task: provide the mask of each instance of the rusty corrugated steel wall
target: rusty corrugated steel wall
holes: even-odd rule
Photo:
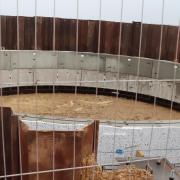
[[[56,18],[55,25],[56,23],[56,50],[69,51],[76,51],[76,19],[64,19]],[[79,45],[78,50],[84,52],[98,52],[98,41],[99,21],[89,20],[79,20]],[[141,56],[144,57],[159,59],[159,54],[161,27],[160,25],[144,24],[143,23],[142,45],[141,52]],[[139,47],[140,31],[141,24],[138,22],[131,23],[122,23],[122,30],[121,51],[121,55],[138,56]],[[119,33],[120,23],[115,22],[101,21],[101,35],[100,52],[103,53],[114,54],[118,54],[119,37]],[[43,17],[37,17],[37,48],[40,50],[52,50],[53,46],[53,18]],[[17,45],[17,16],[1,16],[2,30],[2,46],[6,49],[16,49]],[[178,27],[165,25],[163,27],[162,51],[161,55],[161,59],[170,60],[174,61],[176,56],[176,47],[177,41]],[[19,17],[19,21],[20,25],[19,27],[20,33],[20,49],[25,50],[30,50],[34,49],[35,21],[35,17]],[[180,61],[180,48],[179,48],[178,55],[178,61]],[[179,47],[180,47],[180,38],[179,40]]]
[[[72,168],[74,164],[74,131],[55,131],[53,136],[53,131],[35,131],[29,129],[23,122],[19,121],[18,116],[13,115],[11,108],[1,108],[0,115],[0,176],[16,174],[22,173],[37,172],[37,162],[39,167],[38,171],[44,171],[53,170],[53,154],[54,156],[54,168],[56,169]],[[96,121],[84,128],[75,132],[75,167],[81,167],[83,159],[90,155],[95,154],[95,158],[97,155],[98,139],[99,127],[99,123],[100,122]],[[67,171],[55,172],[54,180],[72,180],[73,176],[73,170],[69,170]],[[48,180],[53,179],[53,173],[51,172],[39,174],[39,180]],[[37,179],[37,174],[35,173],[31,175],[23,175],[22,180]],[[75,180],[79,180],[81,175],[81,170],[75,170]],[[12,180],[20,180],[22,176],[16,176],[12,177],[8,177],[7,179]],[[53,138],[54,136],[54,154],[53,151]],[[38,145],[37,143],[37,139],[38,137]],[[37,151],[38,153],[38,159],[37,156]],[[4,159],[5,161],[5,167],[4,164]],[[36,132],[38,134],[36,137]],[[4,139],[2,136],[3,133]]]

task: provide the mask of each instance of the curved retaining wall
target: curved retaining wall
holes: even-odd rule
[[[39,93],[40,92],[52,92],[54,85],[56,92],[75,92],[76,90],[80,93],[95,93],[116,96],[118,91],[118,95],[129,98],[135,98],[136,93],[138,93],[138,99],[144,101],[154,103],[154,97],[157,97],[157,103],[166,106],[170,106],[172,100],[174,101],[173,108],[180,109],[180,85],[178,81],[180,78],[180,66],[179,64],[166,61],[159,61],[151,59],[125,56],[117,56],[104,54],[84,53],[52,51],[0,51],[0,85],[3,89],[3,94],[13,94],[17,93],[17,87],[20,87],[20,93],[28,93],[35,92],[36,86]]]

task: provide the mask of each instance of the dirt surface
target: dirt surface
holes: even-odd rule
[[[129,100],[122,98],[118,99],[114,97],[100,96],[90,95],[76,94],[78,95],[72,94],[66,94],[60,93],[58,94],[38,94],[18,95],[4,96],[0,98],[1,106],[5,106],[12,107],[13,111],[15,112],[29,114],[48,115],[52,115],[66,117],[77,118],[85,118],[105,120],[167,120],[172,119],[176,120],[180,119],[180,112],[172,111],[172,116],[170,116],[170,109],[158,106],[154,109],[154,105],[141,102],[136,102],[135,104],[133,100]]]

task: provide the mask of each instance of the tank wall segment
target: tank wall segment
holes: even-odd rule
[[[179,64],[166,61],[159,61],[151,59],[125,56],[118,56],[105,54],[85,53],[41,51],[0,51],[0,65],[1,69],[0,71],[1,75],[0,77],[1,87],[6,87],[17,86],[18,83],[21,86],[46,85],[56,85],[79,86],[94,87],[110,89],[119,89],[119,90],[143,94],[157,97],[168,100],[172,100],[172,95],[175,95],[175,102],[180,102],[179,83],[177,82],[173,84],[174,79],[180,79]],[[142,81],[137,83],[137,79]],[[138,65],[139,67],[139,74],[138,71]],[[117,80],[121,80],[118,83]]]
[[[139,67],[140,70],[139,75],[145,77],[151,78],[155,78],[157,73],[158,65],[159,62],[159,71],[158,75],[159,79],[173,79],[174,64],[179,67],[179,64],[168,61],[161,60],[160,62],[154,59],[143,58],[126,56],[120,56],[104,54],[88,53],[64,52],[59,51],[55,52],[49,51],[0,51],[0,66],[1,70],[24,69],[34,69],[32,68],[41,69],[65,69],[88,70],[106,72],[118,72],[125,74],[137,75],[138,62],[140,59]],[[180,73],[178,73],[176,78],[180,78]]]

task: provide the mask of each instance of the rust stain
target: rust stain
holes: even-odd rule
[[[19,155],[20,151],[19,147],[21,147],[22,167],[22,173],[41,171],[52,170],[53,168],[53,159],[54,161],[54,168],[57,169],[66,168],[70,168],[74,166],[74,131],[55,131],[53,140],[53,131],[34,131],[29,129],[24,123],[19,120],[18,116],[14,116],[10,108],[4,108],[3,106],[1,113],[2,120],[4,129],[5,143],[5,157],[7,174],[15,174],[20,173],[20,157]],[[82,161],[85,157],[90,155],[94,153],[97,157],[97,149],[99,126],[99,121],[94,121],[93,123],[82,129],[75,132],[75,166],[82,166]],[[54,173],[55,180],[61,179],[62,180],[72,180],[73,174],[73,170],[68,171],[56,172]],[[53,172],[47,173],[39,174],[39,180],[48,180],[53,178]],[[4,160],[3,154],[2,139],[2,127],[0,123],[0,162]],[[37,179],[37,174],[33,175],[23,176],[23,180],[29,180]],[[75,170],[75,179],[78,180],[80,179],[81,173],[79,170]],[[4,175],[4,170],[3,163],[1,163],[0,166],[0,176]],[[7,179],[19,180],[21,177],[13,177]],[[20,126],[18,126],[18,121],[20,122]],[[54,154],[53,151],[53,143],[54,145]]]

